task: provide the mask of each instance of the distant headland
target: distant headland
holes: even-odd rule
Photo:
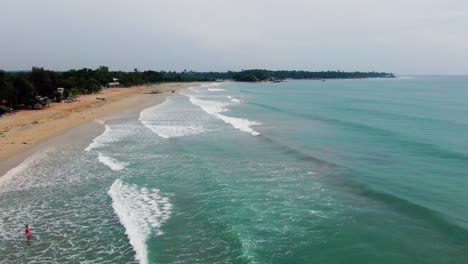
[[[253,70],[246,70],[238,72],[232,73],[231,78],[236,81],[251,82],[271,81],[275,81],[287,79],[310,79],[314,80],[327,79],[351,79],[374,78],[393,78],[395,77],[393,73],[379,72],[363,72],[325,71],[316,72],[306,71],[295,71],[297,70],[289,71],[282,70],[280,71],[273,71],[258,69]]]

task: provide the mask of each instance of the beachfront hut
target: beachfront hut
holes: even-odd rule
[[[60,87],[56,89],[58,90],[57,91],[55,95],[56,95],[54,100],[57,102],[61,102],[62,101],[64,97],[64,93],[65,89],[61,87]]]
[[[48,105],[50,101],[48,97],[38,96],[35,97],[36,101],[35,104],[33,106],[34,109],[40,109]],[[38,108],[36,105],[37,104],[39,104],[43,107]]]
[[[109,84],[107,85],[109,88],[114,87],[120,87],[120,83],[116,81],[114,82],[107,83]]]

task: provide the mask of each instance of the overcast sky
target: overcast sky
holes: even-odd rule
[[[42,66],[49,69],[60,70],[106,65],[115,70],[131,70],[135,69],[218,71],[254,68],[278,69],[387,71],[399,74],[468,74],[468,0],[287,0],[282,1],[268,0],[43,0],[2,0],[0,4],[0,68],[7,70],[29,69],[33,66]]]

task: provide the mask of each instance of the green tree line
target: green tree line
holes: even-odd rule
[[[169,71],[139,71],[136,69],[130,72],[118,71],[110,71],[108,67],[102,66],[95,69],[90,69],[86,68],[78,70],[58,71],[53,71],[37,67],[33,67],[31,71],[17,72],[7,72],[0,70],[0,105],[4,105],[15,109],[23,107],[30,107],[37,103],[38,97],[47,97],[51,99],[58,97],[57,87],[65,88],[65,97],[70,95],[95,93],[99,91],[110,83],[116,80],[124,87],[153,83],[168,82],[185,82],[200,81],[198,82],[230,79],[236,81],[244,81],[249,82],[264,81],[276,79],[319,79],[342,78],[382,78],[394,77],[392,73],[325,71],[318,72],[300,71],[272,71],[259,69],[257,70],[248,70],[236,72],[232,71],[222,72],[197,72],[185,70],[181,72]]]
[[[239,72],[233,74],[232,78],[236,81],[253,82],[260,81],[264,81],[276,79],[347,79],[370,78],[392,78],[396,77],[391,73],[379,72],[355,72],[333,71],[322,71],[318,72],[302,71],[272,71],[260,69],[256,69],[254,70],[247,70]]]
[[[73,70],[58,72],[35,67],[31,71],[25,72],[7,72],[0,70],[0,106],[2,104],[15,109],[23,107],[26,108],[33,106],[38,101],[37,97],[47,97],[51,99],[55,98],[59,95],[56,88],[64,88],[65,92],[64,97],[71,95],[82,94],[88,94],[98,92],[112,82],[118,81],[122,87],[126,87],[151,83],[170,82],[212,81],[214,79],[208,75],[200,73],[183,71],[185,72],[145,71],[140,72],[136,68],[133,72],[115,71],[109,71],[108,67],[102,66],[96,69],[87,69]]]

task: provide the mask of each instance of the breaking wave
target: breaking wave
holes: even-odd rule
[[[40,164],[43,160],[47,158],[48,154],[52,151],[52,148],[48,148],[50,149],[43,150],[34,154],[26,159],[21,163],[17,166],[13,168],[8,171],[2,176],[0,176],[0,187],[2,187],[9,184],[16,177],[18,177],[27,173],[28,171],[32,166]],[[15,181],[18,182],[18,180]],[[1,193],[1,188],[0,191]]]
[[[260,125],[262,124],[258,122],[246,119],[228,116],[219,113],[225,112],[229,109],[225,108],[229,105],[222,102],[210,101],[198,99],[192,96],[189,96],[191,103],[200,107],[204,111],[209,114],[221,120],[239,130],[250,134],[257,137],[260,133],[251,128],[251,126]]]
[[[239,99],[231,96],[227,96],[228,100],[229,98],[231,102],[237,103],[241,103],[243,102]]]
[[[116,126],[112,127],[108,125],[105,125],[105,131],[100,135],[93,140],[93,142],[86,147],[85,151],[90,151],[94,149],[103,147],[111,143],[114,143],[119,141],[130,135],[134,134],[134,132],[131,126]]]
[[[122,162],[110,157],[104,155],[100,153],[99,152],[98,161],[107,166],[112,170],[115,171],[119,171],[125,169],[125,167],[129,165],[130,164],[126,162]]]
[[[208,91],[212,92],[216,92],[225,91],[225,89],[217,88],[208,88]]]
[[[108,193],[112,200],[112,206],[119,219],[120,223],[124,226],[128,239],[136,254],[134,259],[144,264],[148,263],[148,251],[146,241],[152,233],[159,235],[163,234],[161,227],[170,217],[171,211],[173,207],[168,198],[161,195],[159,189],[154,189],[140,188],[136,185],[132,184],[124,184],[121,180],[117,179],[109,189]]]
[[[194,118],[190,118],[191,112],[187,111],[180,107],[176,108],[174,107],[170,107],[171,101],[167,100],[163,103],[143,110],[140,114],[139,120],[144,126],[148,128],[154,133],[163,138],[167,139],[175,137],[180,137],[203,133],[207,130],[198,122],[194,122]]]

